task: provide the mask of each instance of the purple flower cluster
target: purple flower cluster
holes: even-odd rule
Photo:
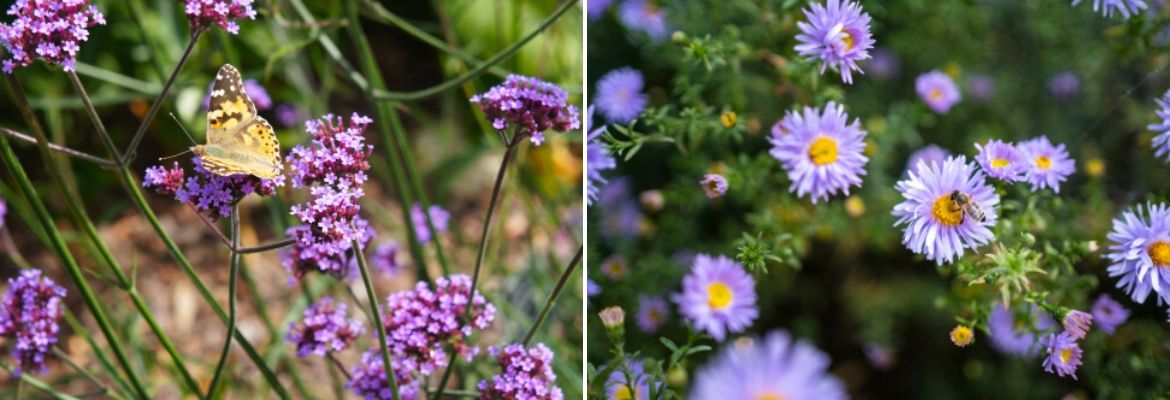
[[[552,368],[553,352],[543,344],[537,344],[534,348],[526,349],[521,344],[510,344],[501,348],[491,347],[488,352],[497,360],[502,372],[488,380],[481,381],[477,386],[481,400],[560,400],[564,397],[561,389],[555,386],[556,376]]]
[[[397,274],[404,266],[398,258],[401,251],[401,246],[396,241],[390,240],[377,246],[370,260],[371,265],[376,269],[387,275],[392,276]]]
[[[52,64],[61,64],[66,71],[73,71],[80,44],[88,40],[89,34],[88,28],[106,23],[103,15],[87,0],[18,0],[9,7],[7,14],[17,18],[11,23],[0,23],[0,43],[6,48],[9,58],[2,61],[4,73],[11,74],[15,68],[28,66],[36,56]]]
[[[411,213],[411,221],[419,241],[423,244],[428,243],[439,234],[445,233],[448,229],[450,217],[450,213],[438,205],[431,205],[424,215],[422,205],[417,203],[412,206]],[[427,221],[428,214],[437,232],[432,234]]]
[[[185,2],[185,13],[191,25],[191,30],[203,30],[213,25],[217,25],[232,34],[238,34],[239,27],[235,20],[246,17],[250,19],[255,19],[256,13],[252,6],[254,0],[179,0]]]
[[[498,132],[511,127],[517,134],[530,135],[530,139],[536,146],[544,141],[543,132],[550,129],[560,132],[570,131],[580,127],[579,112],[575,106],[567,104],[568,96],[564,90],[553,84],[535,78],[518,75],[509,75],[505,82],[490,88],[487,92],[473,96],[470,101],[477,104]]]
[[[312,198],[310,202],[292,206],[291,211],[303,224],[287,229],[286,235],[295,240],[294,246],[282,253],[283,264],[293,275],[289,284],[294,284],[308,272],[315,270],[343,277],[348,267],[349,252],[355,239],[363,247],[373,238],[374,232],[360,215],[359,199],[365,194],[361,186],[368,178],[365,171],[370,168],[369,159],[374,147],[367,144],[362,134],[371,122],[370,118],[354,113],[346,125],[342,118],[329,115],[305,123],[306,131],[314,137],[310,145],[293,147],[286,159],[291,166],[292,187],[309,187]]]
[[[471,278],[460,274],[437,278],[433,291],[426,282],[419,282],[413,290],[394,293],[387,297],[383,319],[389,347],[395,359],[395,368],[428,376],[437,370],[447,366],[448,358],[444,345],[450,344],[461,355],[469,359],[477,353],[478,349],[465,343],[474,329],[482,330],[489,327],[495,316],[495,308],[479,293],[469,300]],[[465,320],[463,314],[467,307],[472,307]]]
[[[351,369],[351,378],[347,386],[359,397],[363,399],[370,399],[389,400],[393,398],[384,367],[383,359],[379,350],[375,348],[362,353],[361,361]],[[420,392],[420,383],[410,375],[410,371],[399,367],[401,363],[399,359],[395,358],[392,360],[395,377],[401,399],[418,399]]]
[[[232,206],[248,195],[254,193],[263,196],[273,195],[277,188],[284,185],[284,175],[279,175],[272,179],[263,179],[252,175],[240,174],[229,176],[221,176],[212,173],[203,168],[201,157],[192,157],[194,175],[185,177],[184,170],[175,162],[172,170],[160,165],[147,168],[142,185],[146,188],[150,188],[163,195],[173,195],[178,201],[192,205],[200,212],[206,213],[213,219],[230,216]]]
[[[343,303],[335,304],[332,298],[326,297],[321,299],[305,310],[303,319],[300,324],[290,323],[290,330],[285,339],[297,345],[297,357],[303,357],[310,354],[323,356],[328,353],[342,351],[354,342],[356,338],[364,334],[364,328],[359,320],[346,319],[346,311],[347,305]]]
[[[869,50],[873,48],[875,42],[870,31],[870,16],[863,11],[859,3],[849,0],[827,0],[824,4],[812,3],[803,12],[808,21],[796,23],[802,32],[796,36],[798,43],[795,48],[800,55],[821,60],[821,74],[829,68],[839,71],[844,82],[851,85],[853,71],[862,72],[859,62],[870,58]]]
[[[58,322],[63,312],[62,300],[66,294],[66,290],[47,277],[43,277],[40,270],[30,269],[22,272],[18,277],[9,279],[9,287],[0,305],[0,337],[7,337],[14,341],[12,353],[17,365],[16,376],[24,370],[32,369],[44,373],[46,369],[44,365],[45,356],[58,341],[59,327]]]

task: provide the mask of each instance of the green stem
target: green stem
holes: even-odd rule
[[[438,232],[429,212],[430,202],[422,184],[410,146],[406,138],[405,130],[398,116],[392,105],[388,105],[391,129],[398,152],[401,156],[415,196],[423,210],[424,218],[431,233],[431,240],[444,275],[450,275],[451,271],[442,244],[438,237]]]
[[[165,101],[174,82],[184,66],[203,32],[203,30],[196,30],[191,33],[188,44],[168,79],[138,128],[123,156],[118,160],[119,164],[125,166],[134,158],[137,147],[154,118]]]
[[[374,16],[389,24],[397,27],[408,34],[423,42],[428,44],[465,62],[477,66],[485,63],[472,55],[433,36],[422,29],[415,26],[402,17],[392,13],[380,4],[372,0],[362,0],[365,6],[372,11]],[[505,78],[510,72],[497,66],[490,66],[489,72],[501,78]]]
[[[569,265],[562,274],[549,298],[536,321],[532,325],[523,342],[523,347],[528,347],[535,335],[538,329],[546,318],[555,304],[559,296],[563,290],[569,278],[575,270],[583,255],[583,246],[580,246],[578,251]]]
[[[393,400],[400,400],[399,392],[391,361],[386,337],[385,328],[382,322],[379,306],[379,299],[373,287],[372,282],[365,257],[360,244],[357,240],[352,240],[352,248],[358,261],[359,267],[369,303],[373,324],[376,330],[385,373],[390,387]]]
[[[239,272],[240,254],[232,248],[230,252],[229,299],[229,313],[227,325],[227,332],[223,347],[208,390],[209,395],[213,395],[222,375],[235,331],[237,315],[236,299],[237,295],[237,283]],[[230,220],[232,244],[233,248],[238,248],[240,241],[240,224],[239,207],[238,203],[233,205]]]
[[[55,356],[83,375],[88,380],[93,383],[98,387],[100,394],[114,398],[121,399],[121,397],[110,391],[106,384],[102,382],[93,374],[78,364],[62,350],[58,347],[53,347],[52,351]]]
[[[84,109],[93,123],[99,137],[107,147],[115,160],[122,160],[123,158],[101,120],[86,91],[76,73],[72,71],[66,71],[67,76],[84,105]]]
[[[29,374],[26,373],[21,375],[18,381],[16,391],[14,398],[18,400],[21,396],[22,384],[27,383],[31,386],[50,395],[55,399],[64,400],[79,400],[77,397],[54,390],[50,385],[33,377]],[[5,362],[0,361],[0,367],[2,367],[10,373],[14,371],[13,367]]]
[[[116,162],[96,156],[53,143],[46,143],[50,150],[56,151],[69,156],[77,158],[104,166],[112,167],[116,166]],[[0,126],[0,132],[10,137],[34,144],[37,144],[37,139],[19,132],[6,128]]]
[[[120,393],[130,393],[129,385],[116,371],[116,369],[102,349],[98,345],[89,331],[74,315],[67,307],[63,313],[64,318],[67,324],[74,332],[82,338],[93,352],[94,357],[112,383],[121,390],[117,397],[122,398],[126,397]]]

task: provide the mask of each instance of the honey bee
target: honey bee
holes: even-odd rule
[[[986,221],[986,215],[982,209],[968,194],[955,190],[950,194],[950,199],[955,205],[961,209],[965,216],[969,216],[981,223]]]

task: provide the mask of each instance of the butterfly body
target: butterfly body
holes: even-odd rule
[[[206,135],[208,144],[194,146],[189,149],[201,158],[204,169],[217,175],[225,176],[248,174],[270,180],[279,175],[283,167],[280,159],[279,144],[272,127],[265,119],[257,115],[255,105],[244,89],[240,73],[231,64],[225,64],[218,72],[212,88],[207,117]]]

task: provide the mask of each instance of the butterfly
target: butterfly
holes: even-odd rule
[[[248,174],[267,179],[272,179],[282,172],[283,166],[280,156],[279,142],[270,123],[258,115],[254,102],[245,91],[240,72],[233,65],[225,64],[220,69],[212,86],[207,116],[206,135],[207,144],[192,146],[189,151],[201,157],[203,168],[216,175],[225,176]]]

